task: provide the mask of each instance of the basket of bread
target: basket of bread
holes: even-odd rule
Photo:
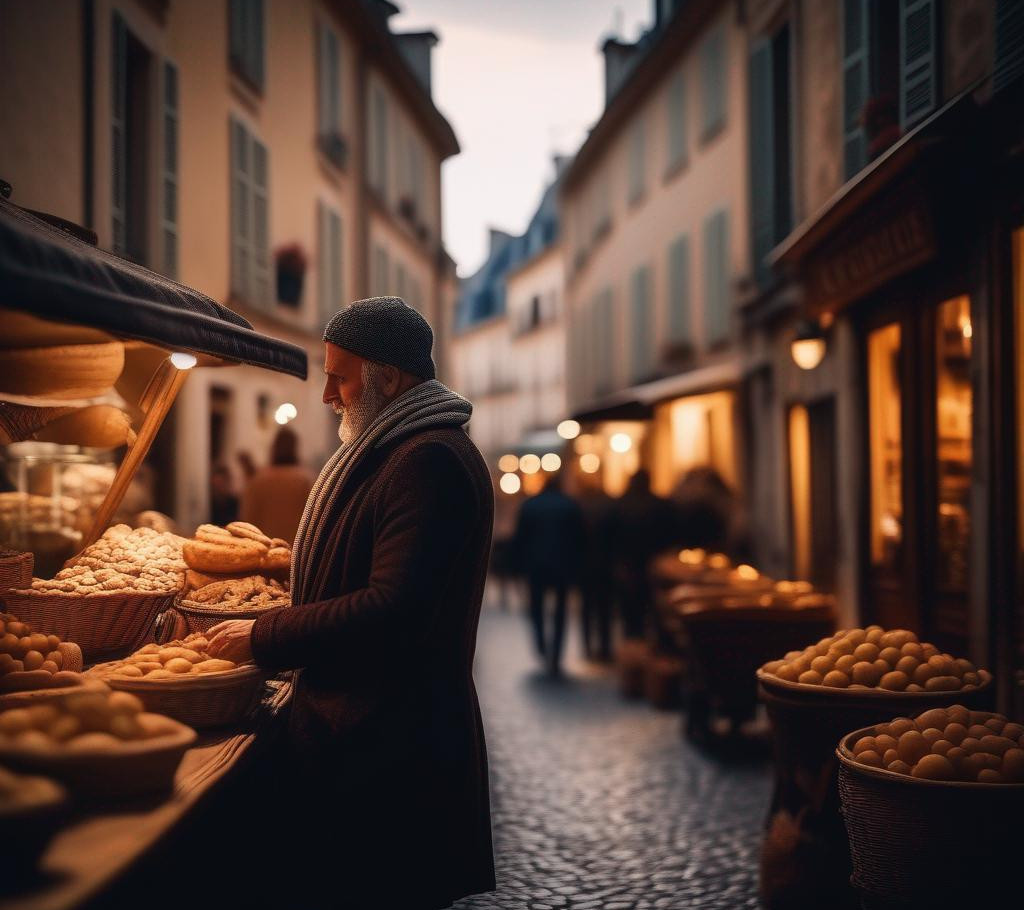
[[[836,752],[840,763],[839,788],[852,857],[854,886],[878,906],[947,906],[955,896],[969,899],[968,907],[993,898],[1000,902],[1017,890],[1021,816],[1024,811],[1024,725],[1011,722],[1004,716],[956,704],[860,729],[843,737]]]
[[[33,553],[25,552],[0,547],[0,595],[10,589],[27,587],[32,583]]]
[[[63,693],[69,687],[79,687],[83,681],[81,673],[83,662],[81,649],[74,643],[61,641],[58,636],[35,631],[33,626],[8,613],[0,613],[0,708],[9,707]]]
[[[113,691],[104,686],[66,695],[59,699],[25,708],[11,708],[0,713],[0,764],[28,774],[40,774],[58,780],[79,798],[130,797],[170,788],[181,758],[197,737],[195,731],[171,718],[144,710],[142,701],[130,693]]]
[[[87,678],[101,680],[115,690],[131,693],[142,701],[147,710],[164,714],[196,728],[216,727],[238,722],[254,706],[262,692],[266,674],[254,664],[237,664],[229,660],[214,658],[208,653],[208,639],[200,634],[194,634],[163,645],[147,644],[125,659],[96,665],[87,672]]]
[[[126,525],[114,525],[51,579],[34,579],[30,588],[8,592],[0,597],[10,610],[24,619],[79,644],[87,661],[129,651],[152,639],[156,617],[170,606],[183,585],[186,566],[182,556],[182,537],[145,528],[131,529]]]
[[[850,899],[850,852],[839,806],[837,742],[850,731],[889,720],[896,715],[915,715],[927,710],[962,703],[975,710],[987,707],[992,697],[992,676],[969,662],[944,653],[909,630],[887,630],[875,625],[863,628],[841,630],[801,650],[793,650],[757,670],[759,693],[771,721],[775,767],[775,783],[771,814],[761,859],[762,889],[770,903],[774,886],[785,892],[796,889],[807,904],[825,906]],[[787,870],[808,870],[793,881],[786,880]]]
[[[186,589],[175,602],[178,621],[173,634],[177,636],[204,632],[226,618],[255,618],[268,610],[290,605],[288,582],[292,553],[286,540],[269,537],[254,525],[243,522],[233,522],[222,528],[215,525],[200,525],[194,538],[183,545],[183,558],[189,567],[186,577]]]
[[[4,845],[4,850],[0,852],[0,874],[5,882],[27,878],[33,873],[37,862],[48,844],[63,822],[67,808],[68,799],[65,789],[51,779],[41,776],[17,774],[0,765],[0,840]]]

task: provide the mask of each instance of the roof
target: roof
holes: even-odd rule
[[[45,319],[93,327],[121,338],[143,340],[169,349],[209,355],[232,362],[246,363],[303,378],[307,377],[307,353],[298,346],[256,332],[247,320],[200,292],[89,244],[67,228],[58,227],[0,197],[0,286],[3,290],[2,308],[29,312]]]
[[[660,32],[656,32],[647,49],[632,67],[631,71],[609,102],[564,175],[562,182],[562,192],[568,192],[578,184],[617,134],[622,125],[634,115],[652,88],[665,73],[679,63],[682,52],[697,36],[710,19],[723,5],[722,0],[687,0]]]
[[[458,141],[450,124],[436,106],[430,94],[420,81],[398,47],[396,36],[387,26],[387,16],[398,11],[394,4],[386,3],[387,15],[376,12],[363,0],[332,0],[343,20],[349,23],[358,33],[361,49],[380,64],[397,89],[409,103],[410,110],[433,141],[443,160],[460,152]]]

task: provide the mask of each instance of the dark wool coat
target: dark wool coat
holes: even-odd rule
[[[271,670],[301,668],[289,720],[289,773],[294,773],[304,795],[296,799],[300,825],[329,827],[315,839],[337,887],[338,906],[445,907],[463,895],[494,889],[486,753],[472,667],[493,520],[493,497],[489,474],[478,451],[462,428],[424,431],[364,458],[338,514],[330,542],[338,556],[331,568],[328,600],[271,612],[256,620],[251,635],[257,664]]]

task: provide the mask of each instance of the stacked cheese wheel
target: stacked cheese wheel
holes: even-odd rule
[[[852,750],[856,760],[865,765],[928,780],[992,783],[1024,783],[1024,725],[1008,721],[1004,715],[970,710],[960,704],[946,708],[934,708],[913,719],[902,717],[876,727],[875,734],[862,737],[855,742]]]
[[[239,666],[232,661],[211,657],[207,651],[208,639],[200,634],[194,634],[183,639],[164,645],[148,644],[127,658],[97,665],[89,671],[89,675],[102,678],[131,678],[155,681],[183,679],[234,670]]]
[[[81,682],[81,674],[64,670],[64,655],[60,649],[61,641],[58,636],[34,631],[30,625],[7,613],[0,613],[0,692],[8,692],[73,685]]]
[[[762,667],[763,672],[785,681],[841,689],[878,689],[895,692],[936,692],[970,690],[986,683],[991,678],[987,671],[978,669],[968,660],[940,652],[934,645],[922,642],[909,630],[887,630],[874,626],[840,631],[801,651],[788,652],[783,659],[770,662]]]
[[[83,752],[108,750],[124,742],[152,739],[179,731],[181,726],[166,716],[144,712],[142,701],[128,692],[88,691],[69,696],[58,702],[50,702],[25,708],[12,708],[0,714],[0,747],[32,752],[51,752],[56,751]]]

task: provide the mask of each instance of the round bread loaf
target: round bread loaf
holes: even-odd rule
[[[236,521],[228,524],[226,528],[231,534],[238,538],[257,541],[265,546],[269,548],[272,544],[272,539],[266,535],[256,526],[246,522]]]
[[[290,569],[291,561],[291,551],[285,547],[272,547],[267,553],[261,564],[261,569],[269,571],[282,571]]]
[[[224,528],[216,525],[208,524],[200,524],[197,529],[195,535],[195,539],[207,541],[215,542],[233,539],[233,535]]]
[[[224,573],[244,572],[258,569],[264,556],[268,552],[268,548],[256,541],[234,538],[236,539],[213,542],[202,540],[186,541],[183,546],[183,558],[189,567],[201,572]]]

